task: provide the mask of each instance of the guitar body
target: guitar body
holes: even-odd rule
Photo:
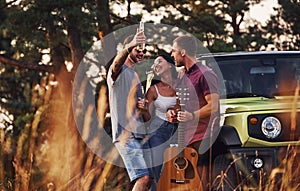
[[[164,156],[165,160],[167,159],[164,164],[164,169],[160,178],[157,185],[157,191],[202,191],[202,183],[197,172],[197,165],[198,155],[196,150],[192,148],[186,147],[182,149],[181,156],[177,156],[178,152],[178,147],[170,147],[165,151]],[[169,161],[170,156],[175,156],[170,160]]]
[[[202,183],[199,177],[197,170],[198,152],[194,149],[189,147],[185,147],[184,140],[185,122],[180,122],[178,126],[178,146],[170,147],[164,152],[164,168],[157,185],[157,191],[203,191]],[[188,89],[183,87],[178,87],[176,94],[180,101],[181,111],[184,111],[185,105],[185,101],[188,100]]]

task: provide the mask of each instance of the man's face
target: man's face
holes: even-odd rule
[[[181,50],[182,50],[177,44],[177,42],[174,42],[172,48],[172,52],[171,56],[174,58],[175,64],[178,67],[184,66],[182,54],[181,56]]]
[[[146,49],[145,49],[142,51],[137,50],[136,46],[135,48],[133,48],[130,54],[130,58],[135,62],[133,63],[139,63],[143,60],[144,56],[145,52],[146,54]]]

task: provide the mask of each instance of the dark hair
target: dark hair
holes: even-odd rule
[[[171,56],[167,54],[159,54],[157,57],[161,56],[162,57],[169,63],[175,66],[175,63]]]
[[[171,74],[173,79],[177,79],[178,75],[175,65],[175,63],[171,56],[165,53],[164,53],[157,55],[156,58],[159,57],[163,57],[171,66]],[[153,83],[151,83],[151,85],[155,84],[159,82],[160,82],[160,77],[159,77],[154,73]]]

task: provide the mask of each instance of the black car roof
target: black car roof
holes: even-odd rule
[[[199,55],[199,59],[211,58],[212,57],[218,60],[220,59],[247,58],[260,58],[265,57],[263,58],[272,57],[289,57],[294,56],[299,57],[300,55],[300,51],[257,51],[253,52],[230,52],[214,53],[202,55]]]

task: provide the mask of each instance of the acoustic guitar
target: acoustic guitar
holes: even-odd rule
[[[197,170],[198,152],[194,149],[189,147],[185,147],[184,143],[184,139],[185,123],[179,123],[178,130],[178,145],[170,147],[165,151],[164,156],[164,168],[161,175],[157,185],[157,191],[203,191],[202,183],[198,174]],[[188,98],[189,93],[187,88],[176,88],[176,92],[177,96],[180,101],[180,108],[183,112],[185,108],[185,103]]]

